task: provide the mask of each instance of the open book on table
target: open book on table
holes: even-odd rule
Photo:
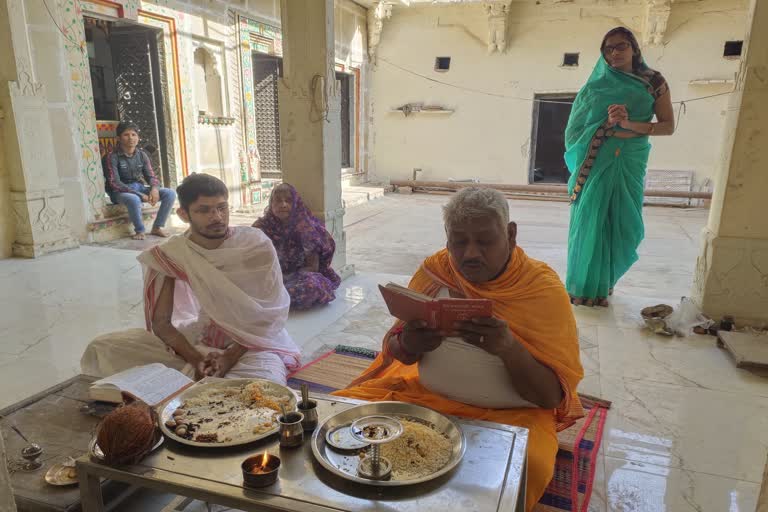
[[[126,396],[131,399],[140,400],[151,406],[155,406],[192,385],[194,381],[180,372],[159,363],[154,363],[129,369],[106,378],[94,382],[89,389],[89,395],[94,400],[115,403],[121,403],[125,401]]]
[[[455,322],[462,321],[468,321],[474,318],[486,318],[492,316],[492,302],[487,299],[439,298],[433,298],[393,283],[389,283],[385,286],[378,285],[390,313],[397,318],[406,322],[417,320],[422,320],[426,322],[428,327],[433,329],[452,330]]]

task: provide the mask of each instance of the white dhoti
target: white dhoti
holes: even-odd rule
[[[102,378],[135,367],[155,363],[160,363],[180,371],[191,378],[194,378],[195,369],[182,358],[170,351],[161,339],[144,329],[137,328],[106,334],[98,337],[89,344],[81,359],[81,369],[84,374]],[[282,385],[286,384],[288,371],[280,355],[273,352],[250,350],[245,353],[231,370],[226,374],[226,378],[257,378],[266,379]],[[192,346],[203,355],[213,352],[222,352],[222,350],[210,347],[198,342]]]

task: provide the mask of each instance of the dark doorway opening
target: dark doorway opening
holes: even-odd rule
[[[260,161],[261,178],[282,179],[280,148],[280,129],[278,84],[282,74],[282,57],[256,52],[252,53],[254,83],[254,101],[256,124],[256,140]],[[340,115],[341,125],[341,168],[349,168],[354,166],[352,148],[355,128],[353,120],[355,116],[355,88],[354,75],[336,71],[336,78],[340,83],[341,107]]]
[[[354,90],[354,76],[345,73],[337,72],[336,77],[340,84],[341,108],[340,114],[341,120],[341,168],[349,168],[354,166],[352,159],[352,136],[354,132],[352,122],[352,112],[354,108],[354,98],[352,94]]]
[[[254,102],[256,126],[256,140],[260,161],[260,172],[262,178],[275,179],[281,179],[280,130],[278,94],[278,87],[279,79],[282,74],[282,59],[271,55],[254,52],[252,55],[254,80]]]
[[[116,144],[115,126],[120,122],[129,121],[139,125],[141,145],[149,155],[156,174],[166,186],[174,186],[175,176],[171,176],[169,161],[168,138],[166,130],[163,79],[164,70],[161,64],[164,60],[161,30],[134,24],[108,21],[85,17],[84,22],[98,134],[102,155],[110,151]]]
[[[548,184],[567,184],[570,174],[564,161],[565,141],[565,130],[576,94],[543,94],[534,96],[538,100],[544,100],[534,102],[531,152],[529,178],[529,183]]]

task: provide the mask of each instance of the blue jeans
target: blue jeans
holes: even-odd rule
[[[127,208],[130,220],[133,224],[136,233],[144,233],[145,229],[142,218],[142,200],[137,194],[129,193],[119,193],[113,192],[109,195],[113,203],[123,205]],[[175,190],[164,188],[159,188],[160,206],[157,216],[153,225],[153,229],[162,228],[164,225],[175,203],[176,195]],[[150,196],[151,188],[140,183],[131,183],[125,185],[141,194]]]

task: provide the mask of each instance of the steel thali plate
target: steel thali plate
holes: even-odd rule
[[[350,408],[330,417],[320,424],[313,434],[311,442],[312,451],[316,459],[325,469],[342,478],[359,484],[383,487],[393,487],[411,485],[430,481],[451,471],[459,464],[466,450],[466,441],[462,430],[456,423],[445,416],[429,408],[402,402],[374,402]],[[328,444],[326,436],[328,432],[350,424],[357,419],[374,415],[384,415],[404,419],[410,419],[429,424],[448,438],[451,443],[452,451],[449,460],[442,468],[431,474],[417,479],[380,481],[363,478],[357,475],[357,466],[359,462],[358,452],[354,452],[339,450]]]
[[[165,405],[160,413],[160,427],[164,435],[177,442],[192,446],[206,448],[221,448],[248,444],[268,437],[278,432],[279,424],[275,420],[273,429],[257,434],[246,430],[224,442],[200,442],[183,438],[177,435],[164,424],[172,417],[175,410],[181,407],[185,400],[210,391],[233,387],[240,387],[256,382],[261,382],[272,396],[281,396],[290,399],[290,404],[286,409],[293,412],[296,408],[297,400],[295,395],[289,388],[264,379],[216,379],[208,382],[202,382],[191,387],[183,392]]]

